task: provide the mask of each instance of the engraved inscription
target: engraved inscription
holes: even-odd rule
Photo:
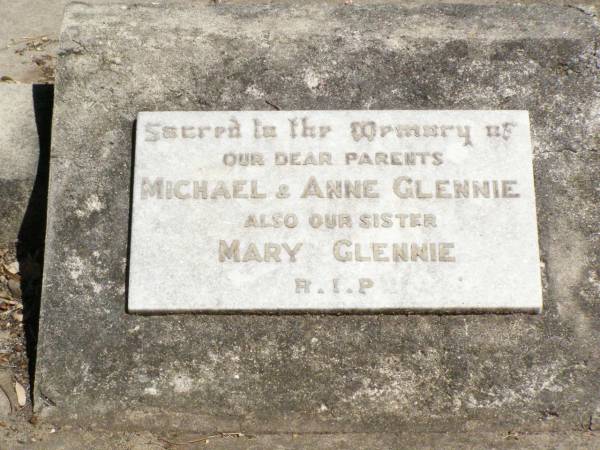
[[[541,299],[528,113],[521,111],[231,111],[227,112],[169,112],[139,113],[134,179],[129,310],[134,311],[404,309],[411,310],[510,310],[540,311]],[[168,259],[174,272],[184,274],[186,281],[174,284],[160,268],[160,261]],[[173,294],[168,302],[161,302],[154,293],[164,291],[166,285]]]

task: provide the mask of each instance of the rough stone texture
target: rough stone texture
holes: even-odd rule
[[[0,64],[0,76],[8,76],[23,83],[40,82],[47,82],[51,71],[58,47],[58,36],[65,6],[73,0],[30,0],[24,1],[0,0]],[[186,0],[86,0],[86,4],[158,4],[163,5],[177,3],[185,3]],[[539,2],[557,5],[572,4],[573,0],[520,0],[519,3],[535,3]],[[440,3],[465,3],[488,4],[497,3],[498,0],[440,0]],[[598,3],[598,0],[577,0],[576,4],[586,8]],[[300,3],[304,0],[255,0],[256,2],[269,3],[277,2]],[[218,0],[219,3],[245,3],[249,0]],[[423,3],[423,0],[406,0],[402,3]],[[197,0],[196,3],[209,3],[215,0]],[[48,38],[42,42],[41,37]]]
[[[300,6],[211,6],[191,8],[71,6],[65,19],[59,64],[44,287],[35,398],[37,411],[51,420],[147,427],[259,432],[370,432],[408,427],[413,431],[477,430],[558,430],[592,428],[600,413],[600,307],[598,209],[599,85],[599,31],[595,17],[576,8],[543,6],[363,6],[313,3]],[[125,312],[132,139],[135,115],[141,110],[204,110],[269,109],[271,103],[283,109],[529,109],[531,118],[540,241],[544,272],[544,315],[419,316],[415,315],[208,315],[135,316]],[[166,260],[164,277],[172,268]]]
[[[48,129],[49,123],[41,124],[37,122],[49,121],[49,111],[51,111],[51,87],[38,85],[0,84],[0,247],[14,244],[17,240],[29,206],[34,210],[40,208],[31,198],[38,174],[38,165],[40,161],[40,133],[45,134],[49,130],[38,130],[38,125]],[[41,165],[47,164],[46,155],[42,155]],[[42,211],[37,211],[38,218]]]

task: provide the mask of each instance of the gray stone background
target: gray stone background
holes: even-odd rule
[[[542,321],[532,317],[463,318],[459,317],[398,318],[372,317],[313,318],[305,321],[247,318],[228,326],[227,319],[213,318],[207,323],[216,336],[230,337],[215,348],[227,350],[223,355],[235,356],[237,345],[248,340],[243,327],[269,341],[280,331],[290,341],[315,331],[329,350],[315,350],[315,361],[323,365],[339,351],[337,341],[318,323],[340,324],[346,337],[349,373],[387,353],[391,359],[377,369],[373,387],[393,388],[393,381],[404,380],[397,393],[366,393],[361,408],[340,405],[326,417],[321,428],[302,415],[302,405],[312,405],[315,392],[335,400],[339,393],[326,391],[336,373],[314,385],[299,366],[289,374],[273,371],[272,364],[283,364],[289,357],[284,340],[261,362],[241,354],[247,375],[253,374],[252,364],[262,363],[271,387],[260,384],[240,390],[226,385],[200,395],[210,405],[186,405],[183,398],[170,400],[179,410],[194,409],[211,418],[204,423],[184,418],[186,434],[171,439],[179,442],[194,441],[200,432],[214,435],[209,448],[305,448],[474,447],[518,448],[597,448],[599,354],[597,189],[598,159],[597,102],[592,40],[585,42],[586,30],[596,19],[588,1],[584,6],[540,9],[528,15],[533,34],[511,47],[494,45],[501,69],[514,75],[506,92],[491,94],[480,86],[507,87],[491,73],[482,73],[476,62],[487,60],[489,50],[467,41],[449,52],[460,62],[466,48],[474,65],[469,88],[478,96],[456,102],[463,107],[493,107],[505,107],[536,108],[536,173],[541,242],[544,263],[546,312]],[[109,373],[87,385],[91,390],[73,398],[69,392],[90,382],[64,373],[64,367],[85,360],[74,356],[85,336],[67,322],[86,320],[85,312],[68,303],[48,316],[50,342],[44,350],[50,359],[45,367],[50,388],[46,396],[50,412],[57,406],[56,420],[33,426],[21,417],[5,419],[8,426],[3,438],[10,448],[76,448],[84,444],[99,448],[163,448],[169,444],[159,439],[168,433],[155,421],[154,433],[112,433],[75,429],[70,425],[61,425],[60,410],[81,413],[89,425],[97,411],[99,424],[105,420],[107,398],[125,393],[119,406],[122,411],[144,411],[144,401],[130,397],[137,387],[128,385],[127,375],[102,387],[98,382]],[[0,58],[0,75],[21,82],[51,81],[62,2],[1,2],[0,30]],[[74,65],[78,55],[70,54],[63,80],[69,84],[71,73],[98,89],[125,85],[104,98],[132,117],[135,109],[163,94],[146,92],[146,100],[133,106],[119,103],[118,93],[135,92],[134,78],[124,79],[83,51],[84,66]],[[317,99],[299,89],[286,94],[282,86],[267,78],[264,88],[282,101],[297,106],[346,105],[341,96]],[[291,436],[260,436],[250,440],[239,434],[239,420],[220,422],[213,417],[245,414],[258,406],[259,416],[246,422],[252,428],[270,419],[277,429]],[[264,99],[250,99],[251,105],[235,98],[239,80],[213,83],[218,89],[195,100],[233,107],[260,107]],[[74,117],[78,114],[76,92],[67,90],[59,99],[59,117]],[[413,98],[402,107],[448,107],[451,98],[433,90],[434,100]],[[192,332],[199,325],[193,318],[167,321],[166,329]],[[130,78],[144,64],[144,57],[122,50]],[[545,35],[536,27],[535,14],[541,23],[565,26],[567,36]],[[278,414],[295,409],[297,429],[308,434],[293,436],[294,427],[284,428]],[[437,72],[428,81],[426,64],[406,71],[410,77],[422,73],[426,84],[441,80],[445,74]],[[362,325],[379,333],[367,333],[371,343],[352,339],[352,329]],[[6,91],[0,91],[3,113],[19,110]],[[298,377],[305,390],[290,396],[288,375]],[[162,77],[163,86],[177,89],[177,80],[169,67]],[[228,370],[227,356],[207,369],[214,375]],[[528,62],[522,51],[540,65],[532,74],[518,73]],[[470,370],[479,378],[461,386],[452,383]],[[261,78],[249,63],[247,80],[241,79],[241,87]],[[187,107],[180,100],[162,100],[159,108]],[[6,209],[7,196],[0,196],[0,208],[24,215],[27,207]],[[313,437],[310,432],[332,430],[341,424],[342,433]],[[401,402],[403,421],[389,406]],[[443,410],[458,407],[455,422]],[[115,56],[110,49],[97,50],[97,55]],[[378,99],[382,107],[392,107],[393,100]],[[462,405],[446,402],[448,396],[461,399]],[[224,103],[222,89],[235,95]],[[398,365],[398,359],[410,356],[411,363]],[[471,413],[464,415],[465,402],[471,402]],[[230,437],[209,431],[234,431]],[[417,52],[413,64],[428,53]],[[131,367],[116,367],[124,376]],[[450,76],[450,88],[461,87]],[[124,123],[106,125],[126,130]],[[33,140],[23,147],[29,155]],[[580,30],[569,20],[582,21]],[[104,79],[93,78],[98,69]],[[175,346],[187,352],[182,341]],[[37,179],[32,172],[30,188]],[[128,161],[117,158],[116,166]],[[361,95],[352,97],[361,105]],[[509,390],[495,392],[500,385]],[[479,395],[494,392],[493,398]],[[85,189],[75,195],[87,196]],[[193,67],[182,61],[180,67]],[[60,279],[59,269],[52,277]]]
[[[72,0],[0,0],[0,76],[8,76],[17,81],[25,83],[46,82],[51,74],[45,67],[54,66],[55,61],[48,61],[45,56],[56,57],[59,33],[65,7]],[[142,4],[159,5],[170,4],[209,4],[213,3],[226,4],[238,4],[249,3],[246,0],[86,0],[85,4]],[[543,1],[521,0],[519,4],[534,4],[532,3],[559,5],[588,6],[598,5],[598,0],[547,0]],[[440,0],[434,3],[459,4],[501,4],[510,2],[499,0]],[[296,3],[301,4],[302,0],[258,0],[253,3]],[[409,0],[401,2],[406,5],[433,3],[421,0]],[[353,1],[357,4],[378,3],[372,0]],[[37,38],[47,37],[43,42]],[[346,0],[338,0],[339,4]]]

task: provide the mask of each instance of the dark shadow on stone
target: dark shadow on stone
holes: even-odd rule
[[[52,116],[54,89],[53,85],[36,84],[32,88],[33,102],[40,152],[35,181],[23,220],[19,231],[17,247],[17,254],[21,275],[21,282],[23,309],[23,323],[26,340],[26,348],[29,365],[30,386],[33,388],[36,358],[36,352],[43,266],[47,203]]]
[[[129,211],[128,231],[127,250],[127,262],[125,278],[125,295],[126,301],[125,312],[129,314],[129,287],[130,265],[131,257],[130,259],[131,244],[132,222],[133,195],[134,189],[134,176],[136,148],[137,119],[135,119],[132,125],[132,129],[130,171],[130,180]]]

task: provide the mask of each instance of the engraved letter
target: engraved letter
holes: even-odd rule
[[[177,138],[177,128],[172,126],[166,126],[164,127],[163,128],[163,136],[166,138]]]
[[[223,163],[227,166],[234,166],[236,162],[236,155],[233,153],[225,153],[223,157]]]
[[[372,288],[374,284],[373,280],[369,278],[360,278],[359,281],[359,291],[362,295],[366,293],[366,289]]]
[[[324,198],[324,195],[318,184],[317,179],[312,175],[309,179],[301,196],[301,198],[306,198],[312,196],[318,197],[320,198]]]
[[[503,136],[502,136],[504,140],[508,140],[510,138],[512,131],[512,127],[514,127],[517,125],[516,124],[511,122],[507,122],[502,124],[503,128]]]
[[[515,198],[520,197],[520,194],[512,191],[512,185],[518,184],[516,180],[502,180],[502,196],[505,198]]]
[[[254,243],[250,243],[242,259],[243,262],[247,262],[252,261],[261,262],[263,261],[262,257],[259,252],[258,249]]]
[[[159,127],[160,125],[161,124],[151,123],[147,123],[145,127],[146,136],[144,141],[148,141],[153,142],[160,140],[160,132],[152,128],[155,127]]]
[[[449,180],[436,180],[436,198],[451,198],[451,196],[446,190],[446,186],[444,186],[449,184]]]
[[[282,243],[282,247],[288,254],[290,258],[290,262],[296,262],[296,256],[303,244],[301,243],[296,244],[293,248],[290,248],[287,243]]]
[[[175,182],[174,187],[174,194],[176,198],[181,199],[186,199],[191,198],[192,194],[188,192],[185,193],[181,191],[184,186],[189,186],[190,182],[189,180],[179,180]]]
[[[486,128],[488,137],[499,137],[501,136],[500,131],[500,127],[497,125],[487,125]]]
[[[341,253],[339,249],[343,246],[350,247],[352,244],[352,242],[344,239],[345,240],[340,240],[335,242],[333,247],[333,251],[335,259],[342,262],[352,261],[352,252]]]
[[[425,137],[437,137],[438,135],[438,126],[436,125],[424,125],[423,128],[423,132]]]
[[[220,240],[219,243],[219,262],[223,262],[227,259],[232,259],[237,262],[241,261],[240,260],[239,249],[239,240],[233,240],[230,247],[226,241]]]
[[[265,262],[269,262],[272,260],[276,262],[281,262],[280,254],[281,250],[281,248],[278,244],[270,243],[266,243],[264,246],[264,260]]]
[[[182,126],[182,137],[185,138],[195,138],[196,136],[196,134],[194,132],[195,128],[191,126]]]
[[[456,261],[455,257],[450,254],[450,250],[454,248],[454,244],[452,243],[440,243],[439,246],[439,261],[442,262],[454,262]]]
[[[230,138],[239,138],[241,137],[240,126],[239,122],[234,118],[231,118],[230,121],[232,124],[228,129]]]
[[[311,282],[309,281],[310,280],[297,278],[295,281],[296,288],[295,292],[298,293],[309,293],[310,291],[310,287],[309,289]]]
[[[294,119],[288,119],[288,120],[290,123],[290,135],[292,138],[296,138],[297,135],[296,130],[296,129],[298,122],[296,118],[292,118]]]
[[[412,179],[409,177],[402,176],[395,179],[393,186],[393,190],[396,195],[400,198],[407,198],[414,197],[414,195],[411,187]],[[410,186],[404,191],[401,190],[401,186],[404,181]]]
[[[374,139],[376,132],[376,124],[372,120],[368,122],[352,122],[351,125],[352,132],[352,136],[355,141],[359,141],[364,136],[368,141],[372,141]]]
[[[402,133],[404,132],[404,136],[406,137],[410,137],[412,133],[413,137],[419,137],[420,135],[420,127],[417,125],[401,125],[396,127],[396,133],[398,137],[403,137]]]
[[[156,178],[152,183],[148,177],[143,177],[142,182],[142,187],[141,198],[146,199],[150,197],[155,197],[159,199],[163,199],[164,186],[164,182],[163,178]]]
[[[464,146],[472,146],[472,143],[470,135],[470,126],[466,126],[462,127],[463,126],[457,126],[456,128],[458,136],[464,138],[465,140]]]

